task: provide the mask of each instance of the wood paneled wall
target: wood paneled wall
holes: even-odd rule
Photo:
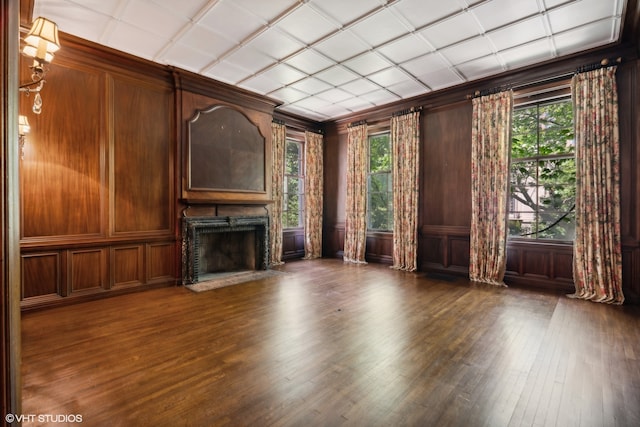
[[[388,122],[393,112],[416,106],[422,106],[421,121],[421,168],[419,230],[419,270],[456,275],[468,275],[471,210],[471,175],[470,171],[472,106],[467,95],[479,89],[545,80],[575,70],[578,66],[598,62],[604,57],[621,56],[626,59],[617,71],[620,119],[621,165],[621,199],[623,250],[623,278],[625,297],[632,302],[640,300],[640,174],[637,167],[640,162],[640,126],[637,118],[640,103],[639,66],[635,49],[619,46],[592,51],[527,69],[488,78],[483,81],[437,92],[341,119],[327,128],[325,156],[325,255],[341,257],[344,234],[344,210],[346,166],[346,127],[349,122],[364,120],[377,126]],[[536,242],[509,241],[507,253],[507,270],[505,280],[510,285],[540,287],[563,292],[573,292],[572,264],[573,260],[573,245]],[[392,250],[387,233],[370,233],[367,238],[367,259],[390,263]]]
[[[27,116],[31,125],[20,166],[22,308],[41,307],[84,298],[93,298],[131,288],[175,283],[176,272],[175,187],[175,156],[174,95],[171,72],[158,66],[123,63],[120,56],[109,51],[87,50],[85,45],[73,38],[62,38],[64,48],[51,66],[42,94],[44,105],[40,116],[31,112],[31,97],[20,97],[20,113]]]

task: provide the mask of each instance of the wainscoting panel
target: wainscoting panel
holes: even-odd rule
[[[144,283],[144,254],[143,245],[131,245],[111,248],[111,255],[113,260],[112,265],[112,287],[134,286]]]
[[[505,276],[505,284],[522,285],[544,288],[555,291],[570,292],[574,290],[572,269],[573,255],[573,246],[569,244],[561,244],[520,241],[509,241],[507,245],[507,270]]]
[[[105,290],[109,288],[108,279],[108,253],[106,249],[100,248],[95,249],[75,250],[67,250],[68,286],[71,293],[101,290]]]
[[[21,298],[26,301],[30,299],[41,297],[58,297],[63,288],[62,283],[62,255],[58,252],[27,253],[21,256],[21,277],[22,287]]]
[[[175,251],[176,246],[174,242],[163,242],[161,243],[150,243],[146,245],[146,271],[147,283],[166,283],[175,279],[176,258]]]
[[[426,225],[420,229],[420,262],[419,269],[423,271],[428,271],[457,274],[458,275],[468,275],[469,259],[469,228],[464,226],[450,226]]]
[[[305,252],[304,245],[304,229],[290,229],[283,231],[283,249],[282,258],[283,260],[300,258],[304,257]]]
[[[393,264],[393,233],[389,232],[367,232],[365,256],[367,261],[376,262],[386,264]]]

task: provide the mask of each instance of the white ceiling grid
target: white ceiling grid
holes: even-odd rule
[[[44,16],[57,23],[61,31],[150,60],[198,73],[282,101],[280,109],[320,121],[332,119],[366,109],[587,49],[619,41],[625,0],[261,0],[35,0],[34,16]]]

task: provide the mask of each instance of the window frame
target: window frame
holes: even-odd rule
[[[293,137],[287,136],[285,140],[285,147],[283,155],[284,156],[283,163],[284,167],[283,174],[283,187],[282,196],[283,200],[282,211],[282,230],[298,230],[304,228],[305,200],[305,190],[304,186],[305,176],[305,145],[303,141]],[[288,222],[284,220],[288,211],[287,207],[288,195],[291,194],[287,191],[288,187],[288,178],[294,178],[299,180],[298,201],[299,199],[298,216],[299,221],[297,226],[289,226]],[[290,143],[294,143],[299,146],[298,170],[299,174],[288,174],[286,165],[287,161],[287,147]]]
[[[393,233],[393,197],[394,193],[393,176],[393,151],[390,129],[379,129],[368,133],[367,138],[367,180],[366,203],[367,207],[366,222],[366,227],[367,233]],[[391,207],[390,212],[387,213],[390,228],[371,228],[371,194],[370,190],[371,186],[371,179],[372,175],[384,175],[388,177],[389,186],[387,191],[388,203]],[[389,150],[389,154],[391,158],[389,165],[390,167],[388,171],[381,171],[371,172],[371,139],[385,135],[388,137]]]
[[[570,79],[557,82],[553,82],[545,85],[529,88],[514,93],[514,102],[513,111],[534,106],[542,106],[562,101],[572,102]],[[573,245],[574,239],[559,239],[519,236],[511,235],[507,229],[507,237],[508,241],[520,243]],[[512,187],[511,168],[513,163],[512,150],[512,144],[513,138],[511,138],[509,146],[509,181],[507,215],[507,221],[509,221],[513,212],[512,205],[516,202],[512,197],[511,185]],[[516,158],[520,161],[532,161],[537,164],[539,161],[575,158],[575,150],[573,155],[563,154],[553,154],[541,156],[539,155],[528,157]],[[536,187],[539,187],[539,178],[536,176]]]

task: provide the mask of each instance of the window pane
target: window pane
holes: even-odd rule
[[[539,109],[539,125],[540,137],[539,154],[544,155],[570,153],[574,152],[574,141],[573,122],[572,105],[569,101],[544,105],[541,105]]]
[[[369,228],[377,230],[390,230],[391,228],[389,218],[390,208],[392,205],[392,201],[390,200],[389,193],[383,192],[385,193],[370,193],[369,208]]]
[[[299,175],[300,171],[300,144],[294,141],[287,141],[286,147],[285,158],[285,174],[290,175]]]
[[[371,173],[385,171],[391,171],[391,149],[389,141],[389,134],[384,134],[382,135],[372,136],[369,140],[369,145],[370,165],[369,170]]]
[[[512,147],[511,152],[512,158],[527,158],[536,156],[538,151],[538,112],[537,105],[533,107],[518,109],[513,112],[512,129]]]

